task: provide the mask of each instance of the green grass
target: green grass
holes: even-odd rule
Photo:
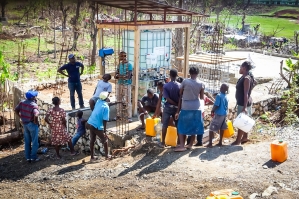
[[[290,39],[294,39],[293,38],[294,31],[298,31],[299,29],[299,25],[298,23],[297,25],[295,21],[290,21],[289,19],[279,18],[270,17],[254,16],[247,16],[245,22],[246,24],[250,24],[251,25],[251,29],[259,23],[260,24],[260,32],[267,34],[265,35],[270,35],[273,31],[279,24],[279,28],[283,28],[285,29],[274,36],[278,36],[277,37],[283,36]],[[240,16],[232,15],[229,24],[227,19],[226,24],[227,26],[237,28],[235,27],[241,28],[242,17],[243,16],[239,15]]]
[[[298,7],[286,6],[276,6],[275,8],[274,6],[272,10],[268,12],[260,13],[260,15],[269,16],[274,16],[275,13],[279,11],[286,10],[291,10],[289,9],[299,11],[299,8]]]
[[[17,59],[18,55],[18,51],[19,45],[21,42],[21,40],[19,39],[14,40],[16,41],[8,40],[0,40],[0,50],[5,54],[5,58],[8,59],[12,60]],[[34,38],[31,38],[23,40],[23,42],[25,45],[25,52],[29,54],[37,54],[38,38],[36,37],[32,37]],[[41,38],[40,49],[40,51],[47,51],[48,49],[46,47],[44,38]]]

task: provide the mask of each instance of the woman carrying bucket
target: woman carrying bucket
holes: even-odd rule
[[[251,62],[246,61],[242,63],[242,64],[239,71],[239,74],[243,74],[242,75],[238,81],[236,87],[236,93],[235,95],[237,103],[237,116],[241,113],[245,113],[246,115],[251,116],[252,112],[252,103],[251,92],[257,82],[255,81],[253,76],[251,72],[250,71],[252,68]],[[234,145],[239,145],[247,142],[248,140],[248,133],[243,131],[240,129],[238,129],[238,133],[236,141],[231,144]]]

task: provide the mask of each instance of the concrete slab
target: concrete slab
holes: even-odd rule
[[[286,58],[276,57],[274,56],[264,55],[260,53],[256,53],[248,51],[234,51],[230,52],[226,52],[226,55],[234,57],[248,57],[249,54],[256,67],[253,71],[254,76],[259,77],[279,77],[280,67],[280,63],[283,59],[284,63],[285,63]],[[292,61],[295,62],[295,60]]]

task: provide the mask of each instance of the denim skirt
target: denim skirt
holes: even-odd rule
[[[181,110],[179,115],[178,122],[178,132],[179,134],[188,135],[200,135],[204,134],[204,125],[201,110]]]

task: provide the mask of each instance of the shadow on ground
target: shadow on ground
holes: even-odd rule
[[[228,146],[216,147],[216,146],[212,148],[203,148],[193,149],[189,156],[192,157],[200,156],[199,157],[199,159],[202,160],[212,161],[216,159],[222,155],[228,155],[228,154],[243,150],[243,147],[241,146]]]
[[[5,156],[7,157],[0,158],[0,182],[4,180],[12,180],[14,181],[22,179],[29,175],[33,173],[44,169],[53,165],[59,165],[68,164],[77,161],[85,155],[81,154],[78,156],[70,156],[68,152],[60,152],[63,157],[61,160],[55,160],[55,150],[51,147],[46,154],[38,156],[43,160],[38,162],[30,163],[27,162],[24,156],[23,143],[20,144],[16,145],[5,151],[11,151],[11,155]],[[65,173],[80,169],[84,165],[78,165],[76,166],[72,166],[59,170],[57,175],[61,175]],[[15,150],[19,150],[19,152],[14,152]]]
[[[269,160],[262,165],[263,166],[267,166],[267,168],[274,168],[282,163],[271,161],[273,160]]]
[[[138,155],[139,154],[146,151],[146,155],[137,162],[132,166],[131,167],[126,169],[119,174],[118,177],[123,176],[129,173],[130,172],[141,169],[141,170],[137,175],[137,176],[141,176],[145,174],[148,174],[161,171],[171,165],[171,164],[190,152],[189,150],[182,152],[177,152],[179,153],[173,152],[172,148],[164,149],[158,148],[158,147],[148,143],[148,144],[143,145],[142,149],[138,151]],[[132,156],[136,156],[136,154],[132,154]]]

